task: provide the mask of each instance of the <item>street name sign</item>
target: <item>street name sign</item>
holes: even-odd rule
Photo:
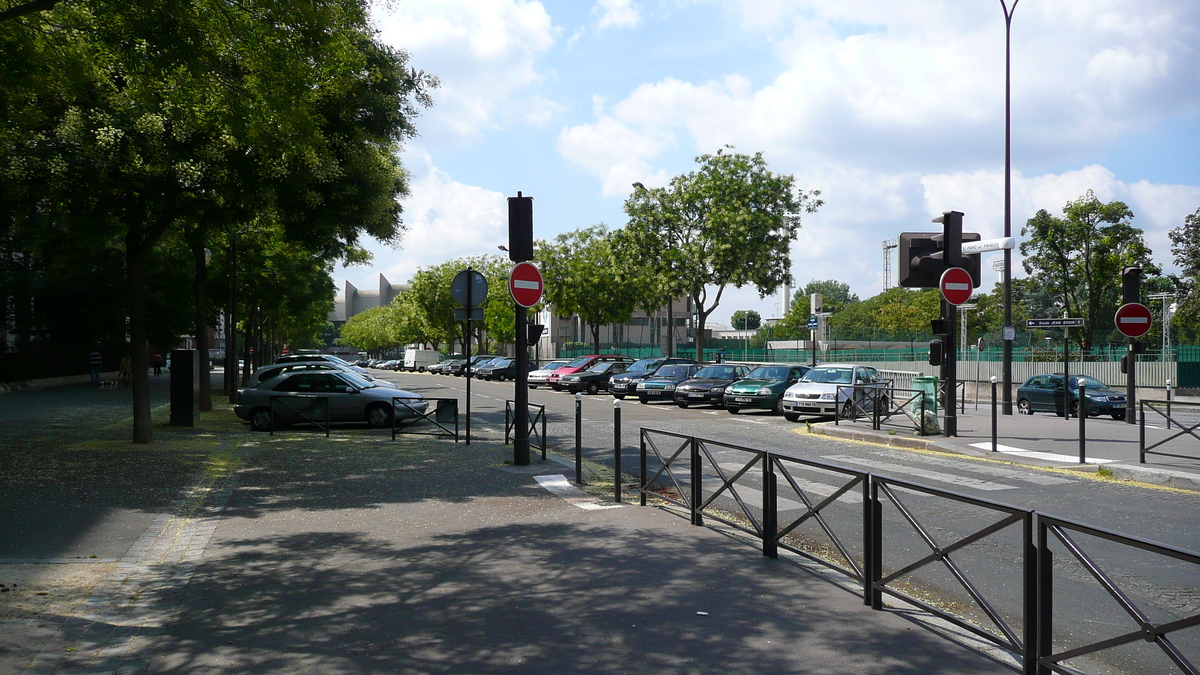
[[[964,255],[969,254],[1014,249],[1016,245],[1016,241],[1014,237],[1007,237],[994,239],[975,241],[962,241],[961,250]]]
[[[1085,325],[1084,318],[1072,318],[1064,317],[1061,318],[1028,319],[1025,324],[1029,328],[1058,328],[1081,327]]]
[[[958,267],[951,267],[943,272],[939,284],[942,296],[949,303],[956,306],[962,305],[969,300],[974,290],[974,285],[970,273],[965,269]]]
[[[510,292],[514,300],[518,305],[528,308],[537,304],[543,296],[544,284],[541,274],[537,267],[528,262],[521,262],[515,265],[510,275],[509,282]]]
[[[1152,325],[1152,315],[1150,309],[1141,303],[1127,303],[1117,310],[1114,321],[1118,330],[1127,337],[1136,338],[1145,335],[1150,329]]]

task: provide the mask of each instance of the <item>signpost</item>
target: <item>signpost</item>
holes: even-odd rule
[[[464,321],[464,355],[466,359],[464,370],[466,381],[465,424],[465,444],[470,445],[471,413],[471,368],[470,329],[471,321],[483,321],[483,311],[479,306],[487,298],[488,286],[486,278],[479,272],[469,267],[467,269],[459,271],[452,280],[451,288],[452,298],[463,307],[455,309],[455,319]]]
[[[1064,419],[1069,419],[1070,411],[1069,401],[1070,397],[1069,384],[1069,327],[1082,327],[1086,324],[1084,318],[1072,317],[1030,319],[1025,322],[1028,328],[1063,328],[1063,334]]]
[[[814,314],[809,317],[807,321],[807,327],[810,331],[810,344],[812,355],[812,367],[817,366],[816,357],[816,332],[819,327],[819,318]]]
[[[952,305],[957,306],[964,304],[969,300],[974,290],[973,281],[969,272],[961,267],[952,267],[945,270],[941,276],[939,286],[943,298]]]
[[[1124,303],[1116,312],[1114,322],[1118,330],[1128,338],[1126,370],[1127,380],[1126,405],[1126,423],[1135,423],[1136,383],[1136,356],[1140,345],[1137,339],[1147,334],[1152,326],[1152,315],[1149,308],[1135,300],[1140,293],[1140,268],[1126,268],[1127,272],[1122,275],[1126,277],[1125,284],[1129,288],[1123,288]],[[1136,281],[1130,277],[1137,277]]]
[[[537,304],[542,298],[544,287],[540,271],[528,261],[534,258],[533,233],[533,197],[524,196],[519,190],[517,196],[508,198],[509,232],[508,252],[510,260],[516,263],[510,274],[508,282],[510,293],[514,300],[515,352],[514,400],[516,408],[513,423],[516,432],[513,441],[514,451],[513,464],[519,466],[530,465],[528,398],[528,376],[529,366],[528,341],[529,335],[527,309]]]
[[[1067,318],[1062,318],[1029,319],[1026,323],[1028,328],[1058,328],[1083,327],[1085,323],[1084,318]]]

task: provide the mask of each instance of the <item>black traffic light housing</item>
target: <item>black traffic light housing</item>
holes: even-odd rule
[[[1140,303],[1140,286],[1142,270],[1140,267],[1132,266],[1123,267],[1121,274],[1122,280],[1122,304]]]
[[[521,262],[533,260],[533,198],[523,196],[519,190],[517,197],[508,197],[509,233],[508,251],[510,260],[514,262]]]
[[[943,259],[943,234],[927,232],[906,232],[899,235],[899,277],[898,284],[903,287],[916,288],[934,288],[938,287],[941,276],[948,266],[961,266],[970,273],[974,285],[978,287],[982,285],[981,268],[981,254],[962,255],[960,265],[949,265]],[[982,238],[978,233],[961,233],[960,250],[961,242],[978,241]]]
[[[938,366],[942,365],[943,359],[943,343],[941,339],[935,339],[930,341],[929,346],[929,356],[928,363],[933,366]]]
[[[544,331],[544,325],[529,323],[527,326],[527,336],[526,345],[532,345],[538,342]]]

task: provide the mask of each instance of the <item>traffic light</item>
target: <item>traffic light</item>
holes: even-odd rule
[[[1132,350],[1131,350],[1133,354],[1140,354],[1146,352],[1146,343],[1141,340],[1134,340],[1132,343]]]
[[[514,262],[521,262],[533,260],[533,198],[523,196],[519,190],[517,197],[508,197],[509,233],[508,251],[510,260]]]
[[[930,340],[929,347],[929,364],[933,366],[941,366],[943,359],[943,342],[939,339]]]
[[[1121,274],[1122,280],[1122,304],[1141,303],[1140,294],[1140,285],[1142,268],[1134,266],[1123,267]]]
[[[1129,366],[1128,365],[1130,356],[1127,354],[1121,356],[1120,363],[1120,374],[1128,374],[1129,370]]]
[[[943,243],[944,235],[939,233],[925,232],[907,232],[899,234],[899,277],[898,284],[903,287],[916,288],[934,288],[938,287],[941,276],[948,266],[961,266],[969,272],[976,288],[982,284],[980,259],[981,253],[962,255],[959,265],[948,265],[944,260]],[[962,233],[958,248],[961,252],[961,242],[978,241],[982,239],[978,233]]]
[[[529,323],[527,326],[527,338],[526,345],[532,345],[537,343],[544,331],[544,325]]]

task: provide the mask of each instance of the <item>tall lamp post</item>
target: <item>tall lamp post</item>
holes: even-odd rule
[[[1006,4],[1006,0],[1000,0],[1005,19],[1005,169],[1004,192],[1004,237],[1011,237],[1011,85],[1010,41],[1012,17],[1019,0],[1012,0],[1011,8]],[[1004,415],[1012,415],[1012,360],[1014,331],[1012,326],[1011,289],[1012,249],[1004,249],[1003,292],[1003,361],[1002,365],[1003,393],[1003,402],[1002,411]]]

